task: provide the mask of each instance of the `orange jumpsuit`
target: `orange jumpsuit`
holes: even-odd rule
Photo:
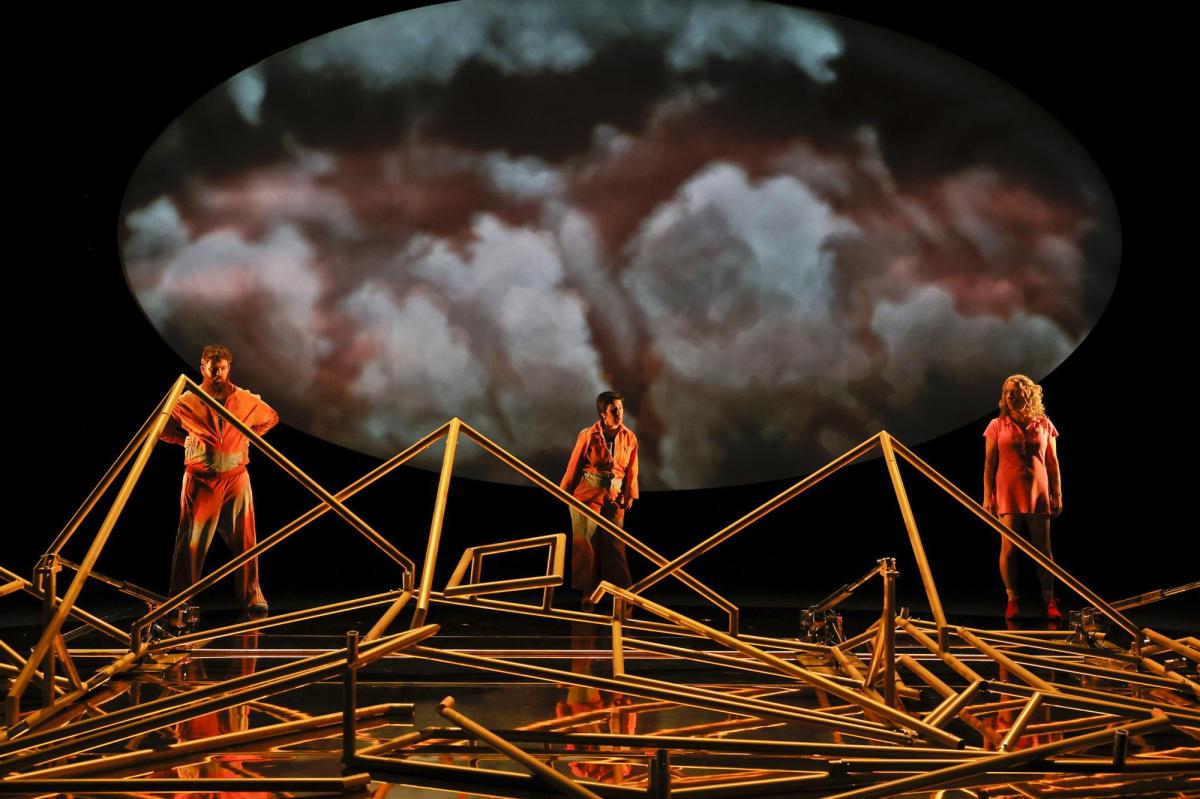
[[[173,558],[170,593],[175,594],[200,579],[204,559],[215,532],[219,532],[232,553],[238,554],[256,544],[253,502],[250,480],[246,468],[249,458],[249,440],[220,417],[191,392],[184,392],[174,408],[160,440],[183,445],[185,470],[181,495],[181,511]],[[223,403],[225,408],[260,436],[278,424],[278,414],[257,395],[232,385],[232,391]],[[259,583],[256,559],[251,559],[236,572],[235,587],[239,603],[246,608],[265,601]]]
[[[638,498],[638,464],[636,435],[622,424],[616,432],[611,448],[605,438],[600,420],[581,431],[559,487],[622,528],[625,510],[616,504],[617,497],[622,495],[631,499]],[[624,545],[578,512],[572,509],[572,588],[590,593],[602,579],[624,588],[632,585]]]

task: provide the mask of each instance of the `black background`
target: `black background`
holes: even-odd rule
[[[10,510],[1,564],[25,574],[181,371],[195,376],[195,364],[177,358],[148,323],[126,287],[116,247],[120,202],[130,175],[150,143],[194,100],[243,68],[310,37],[405,6],[370,2],[268,11],[244,4],[208,3],[188,11],[83,10],[23,27],[40,49],[7,99],[21,143],[11,149],[13,173],[29,175],[24,209],[8,215],[12,242],[25,242],[8,299],[7,427],[17,432],[10,455]],[[1066,512],[1053,526],[1058,560],[1107,599],[1200,578],[1191,512],[1195,467],[1173,465],[1180,457],[1193,462],[1192,393],[1181,384],[1192,368],[1191,300],[1180,272],[1191,271],[1190,230],[1167,221],[1179,184],[1195,179],[1173,113],[1158,91],[1174,74],[1156,54],[1161,22],[1127,13],[1095,16],[1034,4],[920,10],[841,3],[815,5],[926,41],[964,58],[1016,86],[1060,120],[1090,153],[1109,183],[1121,215],[1124,255],[1114,298],[1093,331],[1073,355],[1043,382],[1049,411],[1059,429]],[[920,606],[919,582],[891,487],[880,459],[850,468],[698,562],[691,571],[733,599],[803,604],[860,575],[884,554],[899,557],[901,596]],[[344,524],[326,519],[261,559],[268,596],[351,596],[399,584],[397,570]],[[1000,606],[1003,594],[996,567],[997,536],[908,469],[905,478],[939,587],[949,609]],[[99,570],[164,591],[178,502],[179,449],[159,447],[100,560]],[[567,530],[566,512],[536,490],[454,480],[437,582],[440,586],[464,545]],[[647,495],[629,516],[628,527],[669,558],[785,487],[786,482],[736,488]],[[406,468],[350,505],[420,564],[423,556],[436,476]],[[334,491],[378,462],[283,426],[272,433],[271,442]],[[972,495],[979,495],[985,417],[917,448],[917,453]],[[261,538],[311,506],[312,498],[256,453],[253,472]],[[99,519],[97,514],[63,553],[78,560]],[[1180,606],[1192,622],[1200,619],[1189,597]],[[647,572],[646,561],[633,557],[634,577]],[[254,389],[252,376],[236,373],[234,379]],[[214,544],[209,566],[226,555]],[[540,565],[512,563],[530,574]]]

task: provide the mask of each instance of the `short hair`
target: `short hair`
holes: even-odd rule
[[[602,415],[610,403],[619,400],[624,401],[624,396],[618,392],[610,391],[605,391],[598,395],[596,399],[596,405],[597,413]]]
[[[201,363],[211,360],[223,360],[228,361],[232,366],[233,358],[232,353],[228,347],[218,344],[212,344],[204,347],[202,351],[201,358]]]

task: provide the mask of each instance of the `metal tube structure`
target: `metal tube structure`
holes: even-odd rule
[[[756,522],[837,471],[869,453],[878,444],[879,434],[876,434],[759,506],[672,560],[661,565],[656,571],[636,582],[629,590],[633,593],[641,593],[661,580],[675,572]]]
[[[907,668],[923,681],[940,694],[945,700],[957,695],[956,691],[908,654],[899,656],[899,663]],[[958,718],[980,734],[984,741],[992,747],[998,747],[1001,741],[1000,737],[993,728],[981,722],[975,713],[964,709],[959,712]]]
[[[413,562],[396,547],[343,505],[341,501],[318,483],[188,378],[180,377],[210,409],[243,435],[286,473],[315,495],[331,510],[374,544],[399,565],[410,572],[415,569]],[[282,539],[282,530],[237,556],[220,569],[173,596],[160,607],[138,620],[134,630],[143,629],[152,621],[165,615],[199,592]],[[298,526],[288,532],[294,532]]]
[[[153,622],[165,616],[188,600],[239,568],[245,563],[276,545],[332,509],[330,505],[323,503],[312,508],[267,537],[262,539],[253,547],[232,558],[227,562],[192,585],[169,598],[161,605],[138,620],[134,625],[134,629],[143,629]],[[442,437],[449,426],[448,422],[343,489],[334,497],[342,503],[376,482],[426,449]],[[415,572],[415,564],[400,552],[407,564],[404,579],[406,588],[411,588]]]
[[[74,534],[83,521],[103,496],[145,440],[174,389],[174,385],[158,404],[101,479],[51,544],[46,553],[48,555],[57,555]]]
[[[1011,752],[997,754],[991,757],[954,765],[928,773],[914,775],[830,796],[828,799],[876,799],[913,791],[929,789],[1020,765],[1062,752],[1089,747],[1110,738],[1112,733],[1101,731]],[[1128,725],[1129,730],[1144,733],[1170,726],[1170,720],[1162,715]]]
[[[153,449],[185,384],[186,378],[181,376],[176,382],[161,407],[120,489],[81,563],[80,567],[49,622],[45,624],[41,635],[21,673],[11,686],[6,701],[8,724],[16,724],[20,715],[20,699],[31,678],[34,667],[46,657],[54,638],[58,635],[66,618],[82,590],[90,571],[94,566],[148,460]]]
[[[928,739],[953,748],[961,747],[962,739],[923,722],[901,711],[860,694],[816,673],[790,663],[730,635],[721,632],[607,582],[602,582],[596,592],[602,591],[621,597],[646,610],[706,636],[718,643],[746,654],[772,666],[785,675],[795,677],[861,708],[865,711],[873,712],[893,723]]]
[[[942,727],[952,719],[958,716],[963,709],[985,685],[983,681],[977,680],[968,685],[963,691],[945,699],[942,703],[924,718],[927,723],[937,727]]]
[[[383,635],[399,615],[412,596],[411,590],[404,590],[388,608],[361,640],[365,643],[373,641]]]
[[[894,441],[888,433],[882,431],[878,436],[885,463],[900,509],[903,520],[929,605],[937,627],[939,647],[946,647],[945,634],[947,622],[923,545],[899,470],[893,445]]]
[[[956,628],[955,632],[957,636],[987,655],[1008,670],[1012,674],[1040,691],[1048,693],[1056,693],[1057,689],[1050,683],[1040,678],[1008,656],[1002,651],[979,638],[969,631],[963,628]]]
[[[1015,534],[964,492],[927,464],[901,443],[892,439],[896,452],[975,515],[986,523],[995,531],[1086,600],[1133,637],[1135,650],[1140,641],[1140,630],[1130,620],[1088,588],[1020,535]]]
[[[76,794],[109,793],[133,794],[142,793],[173,793],[177,794],[223,792],[304,792],[343,793],[366,788],[372,780],[366,772],[339,777],[275,777],[191,778],[57,778],[49,780],[0,781],[0,794],[31,794],[54,793]]]
[[[682,705],[718,712],[753,717],[768,717],[806,723],[817,723],[852,735],[903,744],[911,739],[909,735],[881,728],[872,728],[868,723],[797,708],[777,711],[750,705],[741,697],[703,695],[675,686],[650,685],[642,681],[620,680],[526,664],[512,661],[415,645],[406,651],[404,655],[558,684],[574,685],[611,691],[652,700],[667,700]]]
[[[598,795],[556,771],[463,714],[455,709],[453,697],[445,697],[437,708],[437,713],[467,731],[490,747],[512,760],[531,773],[534,777],[547,786],[563,794],[581,799],[601,799]]]
[[[900,619],[899,624],[911,637],[926,647],[929,651],[937,656],[960,676],[969,682],[984,680],[984,678],[951,653],[948,647],[944,648],[916,627],[907,619]]]
[[[454,460],[461,423],[456,416],[450,422],[445,441],[445,446],[427,542],[426,552],[418,587],[417,604],[410,627],[415,628],[423,625],[428,612],[433,580]]]
[[[462,432],[482,448],[512,468],[531,482],[547,491],[569,507],[583,514],[597,525],[656,566],[662,566],[668,563],[666,558],[622,528],[602,516],[508,452],[466,423],[462,423]],[[730,616],[730,630],[737,631],[738,606],[680,569],[672,573],[675,577],[698,594],[719,607]]]
[[[27,779],[46,779],[100,774],[120,769],[145,768],[154,764],[175,762],[184,757],[252,743],[266,744],[281,738],[295,737],[297,733],[316,731],[341,725],[343,713],[339,711],[333,713],[216,735],[196,740],[173,743],[164,748],[144,749],[116,754],[25,773],[9,778],[15,781]],[[360,721],[397,716],[412,718],[413,706],[407,703],[387,703],[358,708],[355,715]]]
[[[885,736],[892,731],[885,726],[875,722],[837,716],[833,714],[821,713],[757,698],[745,697],[740,700],[746,708],[761,716],[790,719],[817,726],[834,728],[844,733],[860,735],[867,737],[878,737],[882,732]],[[696,686],[681,687],[668,682],[642,676],[625,674],[622,678],[639,684],[673,690],[685,695],[718,700],[729,695],[724,692],[707,689]],[[904,740],[902,736],[893,736],[892,740]]]
[[[345,664],[343,675],[342,751],[342,764],[348,768],[357,746],[356,718],[357,696],[357,668],[355,664],[359,656],[359,636],[357,631],[350,630],[346,633]]]
[[[1018,740],[1023,734],[1027,726],[1044,701],[1045,696],[1041,691],[1032,695],[1007,732],[999,748],[1002,751],[1007,752],[1012,750]]]
[[[56,757],[80,752],[177,721],[283,691],[335,672],[344,658],[344,650],[334,650],[262,671],[158,699],[139,706],[133,706],[63,729],[30,734],[13,742],[0,745],[0,756],[40,747],[35,751],[0,761],[0,769],[15,770]],[[429,625],[380,640],[371,644],[368,653],[387,653],[419,642],[438,632],[438,625]]]
[[[128,634],[103,619],[96,616],[77,606],[73,606],[69,612],[71,616],[119,642],[128,647],[130,639]],[[32,582],[0,566],[0,577],[4,577],[14,582],[20,582],[19,589],[33,596],[41,598],[41,594],[34,588]]]
[[[42,561],[34,571],[34,586],[41,592],[43,603],[43,627],[47,626],[54,617],[56,612],[57,591],[56,587],[59,568],[55,555]],[[48,647],[42,660],[42,700],[44,708],[52,706],[55,700],[55,678],[58,654],[61,648],[61,635],[57,633],[51,638],[51,646]]]
[[[401,588],[389,592],[367,596],[293,612],[240,622],[211,630],[203,630],[154,642],[148,645],[148,651],[156,652],[180,648],[186,645],[209,642],[221,638],[253,630],[261,630],[393,602],[411,593]]]

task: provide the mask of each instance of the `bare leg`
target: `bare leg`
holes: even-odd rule
[[[1050,520],[1048,516],[1027,516],[1026,523],[1032,542],[1036,548],[1048,558],[1053,560],[1050,537]],[[1044,601],[1048,600],[1053,597],[1054,587],[1054,579],[1052,573],[1038,565],[1038,577]]]
[[[1015,599],[1019,594],[1018,566],[1016,556],[1016,549],[1008,539],[1002,537],[999,561],[999,569],[1005,587],[1010,599]],[[1004,525],[1015,532],[1019,532],[1023,516],[1019,514],[1005,514],[1000,517]]]

